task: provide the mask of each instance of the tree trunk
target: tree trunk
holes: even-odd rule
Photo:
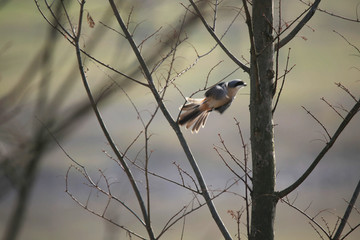
[[[275,179],[275,158],[273,129],[272,108],[274,72],[273,67],[273,62],[274,50],[272,41],[273,39],[273,4],[272,0],[252,0],[252,22],[253,40],[255,47],[255,52],[252,48],[251,61],[251,71],[250,75],[251,81],[250,113],[251,129],[251,143],[252,157],[253,181],[251,227],[251,240],[274,240],[274,229],[275,209],[277,200],[274,195]]]

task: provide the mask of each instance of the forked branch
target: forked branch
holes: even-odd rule
[[[281,202],[296,210],[298,212],[304,216],[309,220],[309,223],[319,236],[322,239],[324,239],[323,235],[325,235],[327,239],[332,240],[343,240],[360,226],[360,223],[352,227],[349,223],[350,212],[354,209],[354,206],[360,191],[360,180],[358,183],[354,191],[350,201],[348,204],[343,217],[336,217],[339,219],[335,223],[333,228],[329,226],[329,222],[323,217],[320,218],[325,226],[324,227],[316,220],[322,212],[327,212],[332,213],[327,209],[321,210],[316,214],[312,216],[306,213],[310,206],[304,209],[297,208],[294,204],[296,199],[290,202],[289,198],[287,196],[282,199]],[[346,225],[348,225],[350,229],[344,234],[342,234]]]
[[[250,73],[250,68],[248,67],[235,57],[221,41],[217,36],[212,27],[210,27],[201,13],[199,9],[193,0],[189,0],[197,15],[200,19],[203,24],[207,30],[216,42],[230,59],[247,73]]]
[[[276,193],[278,198],[282,198],[284,197],[296,189],[311,173],[317,165],[323,158],[325,155],[333,145],[342,132],[350,122],[355,115],[359,112],[360,106],[360,99],[359,99],[341,123],[336,131],[322,150],[318,155],[313,162],[300,178],[291,185],[285,189]]]
[[[146,224],[146,228],[150,239],[155,239],[154,234],[151,228],[150,222],[146,208],[142,197],[136,183],[134,178],[126,162],[118,149],[109,132],[97,107],[96,101],[93,96],[85,74],[82,61],[81,55],[81,51],[79,41],[81,35],[83,16],[85,2],[84,0],[80,2],[80,10],[78,23],[78,27],[76,35],[74,38],[74,42],[76,50],[76,55],[79,69],[82,81],[90,102],[92,108],[96,116],[98,122],[108,142],[121,164],[130,182],[134,192],[136,196],[142,212],[144,220]]]
[[[201,172],[198,166],[184,137],[181,132],[179,127],[172,117],[164,104],[160,95],[156,88],[151,74],[134,40],[126,27],[126,26],[113,0],[109,0],[110,5],[113,11],[115,17],[131,47],[135,55],[148,82],[149,87],[159,107],[166,119],[169,123],[173,129],[177,136],[182,147],[193,170],[196,176],[198,181],[201,188],[201,193],[204,198],[207,205],[213,218],[222,234],[224,238],[229,240],[232,239],[229,233],[221,219],[214,205]]]
[[[293,39],[296,35],[306,24],[313,16],[315,13],[321,0],[316,0],[309,8],[308,12],[302,19],[293,29],[290,33],[286,36],[277,44],[275,44],[275,49],[279,49],[284,46]]]

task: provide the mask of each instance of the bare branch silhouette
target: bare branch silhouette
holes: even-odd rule
[[[332,239],[336,240],[340,239],[341,235],[344,230],[345,224],[347,223],[352,210],[353,209],[358,196],[360,191],[360,179],[354,191],[350,201],[348,204],[347,208],[342,218],[339,226],[333,238]],[[358,224],[358,225],[351,229],[350,230],[342,239],[343,239],[350,233],[358,227],[360,226],[360,224]]]
[[[80,10],[77,30],[76,34],[74,38],[74,42],[76,50],[76,54],[78,62],[79,69],[82,81],[90,102],[95,114],[101,128],[105,136],[111,147],[121,164],[130,182],[134,192],[136,196],[142,212],[145,223],[146,229],[150,238],[151,239],[155,239],[153,231],[150,224],[150,220],[144,202],[137,185],[135,180],[128,166],[123,157],[119,151],[110,134],[108,131],[106,126],[98,109],[88,84],[86,76],[84,72],[79,42],[81,34],[82,23],[83,19],[83,9],[86,1],[80,1]]]
[[[329,139],[331,139],[331,135],[329,133],[327,129],[322,122],[315,117],[310,111],[303,106],[302,107],[307,113],[308,114],[322,127],[326,134]],[[327,138],[326,141],[327,143]]]
[[[337,111],[335,107],[331,104],[323,97],[320,99],[325,102],[330,108],[334,110],[334,112],[338,115],[343,119],[345,118],[338,112],[340,111]]]
[[[280,49],[293,39],[297,34],[306,24],[313,16],[315,13],[317,9],[319,4],[320,4],[321,0],[316,0],[309,8],[306,15],[305,15],[301,20],[293,29],[288,35],[283,38],[282,39],[279,43],[275,45],[275,49]]]
[[[356,19],[352,18],[351,18],[339,15],[340,14],[336,14],[324,9],[318,8],[318,11],[321,12],[322,12],[333,17],[348,21],[352,22],[356,22],[356,23],[360,22],[358,10],[359,8],[359,4],[357,4],[355,10]],[[303,0],[298,0],[301,2],[306,5],[311,6],[311,3],[307,2],[306,2]]]
[[[87,173],[73,165],[69,167],[65,177],[66,181],[66,187],[65,191],[70,197],[72,199],[79,205],[87,211],[97,216],[118,227],[126,231],[128,234],[133,235],[141,239],[148,239],[144,237],[131,230],[125,226],[115,222],[115,221],[105,216],[106,208],[105,209],[102,213],[97,212],[97,211],[92,209],[88,206],[88,202],[90,197],[90,193],[89,195],[86,204],[83,203],[75,197],[69,188],[69,177],[70,171],[73,167],[85,177],[85,179],[89,180],[89,183],[99,191],[108,196],[108,203],[109,205],[111,199],[114,199],[132,213],[139,221],[141,223],[145,226],[145,224],[137,214],[130,209],[125,203],[111,195],[111,193],[105,191],[99,187],[97,183],[93,182],[90,177]],[[109,190],[109,185],[107,185],[107,186]]]
[[[282,190],[276,193],[279,198],[283,198],[297,188],[311,173],[317,165],[323,158],[328,151],[333,145],[336,141],[337,139],[345,128],[350,122],[353,117],[357,114],[360,108],[360,99],[352,108],[341,123],[336,131],[330,138],[328,142],[322,150],[314,160],[313,162],[300,178],[297,180],[291,185],[283,190]]]
[[[200,19],[207,30],[213,38],[221,48],[227,55],[230,59],[240,67],[246,72],[249,73],[250,71],[249,67],[248,67],[240,61],[228,50],[217,36],[214,31],[208,24],[204,18],[196,4],[191,0],[189,0],[197,15]]]
[[[291,49],[289,48],[287,57],[286,64],[283,76],[282,77],[282,81],[279,92],[278,92],[274,106],[272,110],[273,115],[277,107],[280,97],[281,94],[284,86],[286,77],[289,72],[290,72],[292,68],[289,71],[288,69],[288,65],[290,57],[290,51]],[[277,84],[278,80],[277,76],[275,79],[274,94],[276,93]]]
[[[223,235],[225,239],[231,239],[230,235],[227,230],[218,214],[209,194],[206,185],[199,168],[187,144],[185,139],[182,134],[176,122],[175,122],[166,108],[161,98],[154,85],[153,79],[151,74],[148,68],[136,46],[136,45],[128,31],[113,1],[114,0],[109,0],[109,2],[116,18],[126,37],[137,59],[145,75],[152,93],[163,114],[175,132],[193,169],[198,181],[201,188],[202,194],[208,206],[213,218]]]
[[[327,232],[326,229],[323,228],[320,223],[317,222],[316,217],[324,211],[326,210],[320,211],[315,215],[313,217],[306,213],[306,209],[304,210],[302,210],[294,205],[294,203],[290,203],[289,199],[286,196],[285,199],[282,199],[281,202],[285,203],[285,204],[294,209],[298,212],[306,217],[309,221],[309,223],[317,233],[322,240],[323,238],[321,232],[327,236],[329,237]]]

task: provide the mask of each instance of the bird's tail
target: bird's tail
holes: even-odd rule
[[[197,99],[187,98],[187,103],[180,108],[182,111],[181,115],[179,117],[178,124],[181,125],[185,125],[186,123],[186,128],[188,128],[192,126],[193,125],[191,132],[195,132],[196,133],[199,131],[200,127],[204,127],[208,116],[210,112],[210,111],[201,107],[204,101],[204,99]]]

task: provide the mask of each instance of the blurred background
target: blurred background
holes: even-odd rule
[[[74,163],[70,157],[85,167],[94,180],[100,178],[99,168],[112,183],[112,192],[139,212],[134,196],[121,168],[108,155],[113,155],[90,107],[78,70],[75,51],[69,40],[52,29],[40,13],[34,1],[8,0],[0,2],[0,172],[0,234],[2,238],[16,217],[23,219],[17,239],[126,239],[125,232],[82,208],[65,192],[67,171]],[[332,135],[343,119],[320,98],[330,102],[344,117],[355,101],[334,83],[340,82],[358,99],[360,94],[360,55],[352,45],[360,49],[360,23],[333,16],[318,11],[293,41],[281,49],[279,56],[279,77],[284,73],[288,52],[291,47],[289,67],[293,67],[286,77],[283,91],[274,117],[277,170],[277,189],[281,190],[292,183],[304,172],[324,146],[327,135],[322,128],[302,107],[309,109]],[[202,97],[205,84],[209,87],[221,80],[241,79],[249,83],[248,75],[236,66],[215,43],[198,19],[188,12],[183,23],[188,1],[157,1],[137,0],[119,2],[120,14],[130,22],[128,26],[138,44],[149,67],[155,70],[153,76],[159,89],[163,88],[169,71],[175,82],[165,89],[164,102],[175,119],[186,96]],[[356,115],[333,147],[306,181],[289,197],[299,209],[307,209],[306,213],[313,216],[322,211],[316,219],[325,227],[333,229],[338,216],[342,216],[359,179],[360,167],[360,118]],[[130,146],[127,155],[130,160],[143,164],[145,156],[143,126],[141,120],[148,122],[157,107],[150,90],[127,79],[88,57],[83,56],[87,77],[105,122],[119,149],[124,151]],[[216,194],[234,181],[234,177],[213,148],[221,146],[219,133],[232,154],[243,160],[243,151],[235,118],[239,121],[245,142],[249,145],[249,87],[241,90],[230,108],[223,114],[211,113],[205,128],[195,135],[184,127],[183,131],[210,189]],[[85,6],[85,21],[80,42],[83,49],[105,64],[140,81],[145,82],[135,58],[125,39],[119,34],[120,30],[106,2],[88,0]],[[176,166],[193,175],[174,132],[159,110],[149,128],[150,170],[162,176],[182,182]],[[249,59],[249,43],[247,30],[238,1],[224,1],[219,5],[216,32],[219,37],[224,34],[223,43],[245,64]],[[155,232],[159,232],[169,219],[184,206],[192,202],[193,196],[191,192],[155,177],[150,177],[153,223]],[[276,224],[276,239],[320,239],[304,216],[280,202],[277,209]],[[183,239],[222,239],[205,206],[186,217]],[[81,174],[72,169],[67,177],[69,190],[78,200],[101,214],[106,206],[107,199],[94,191],[86,184]],[[244,209],[244,186],[239,183],[215,200],[216,207],[233,236],[237,234],[237,223],[227,211]],[[320,8],[334,14],[356,20],[360,14],[359,0],[339,1],[322,1]],[[111,202],[106,214],[113,220],[142,234],[144,230],[132,216],[119,204]],[[59,16],[67,31],[77,27],[79,5],[76,1],[64,1],[72,26],[66,23],[66,16],[59,1],[51,1],[52,10],[59,9]],[[299,1],[282,1],[282,24],[284,28],[308,7]],[[181,220],[164,235],[163,239],[181,239]],[[145,193],[144,173],[132,167],[141,191]],[[200,4],[208,22],[212,21],[212,5],[206,2]],[[181,39],[174,60],[161,61],[174,48],[177,39]],[[351,227],[360,223],[360,214],[354,210],[350,218]],[[38,5],[48,19],[52,18],[43,1]],[[360,231],[356,230],[348,239],[360,239]],[[276,3],[274,19],[278,19],[278,3]],[[245,227],[241,225],[242,237],[245,238]],[[228,162],[233,168],[241,173],[234,163]],[[187,184],[193,185],[188,177]]]

